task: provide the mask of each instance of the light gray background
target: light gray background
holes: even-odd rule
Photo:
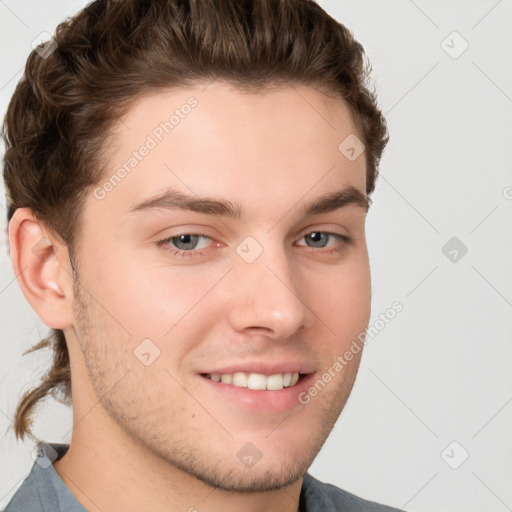
[[[382,108],[387,116],[392,139],[386,151],[368,220],[368,238],[371,257],[373,299],[371,324],[397,300],[405,307],[367,346],[353,394],[329,440],[310,470],[315,476],[363,496],[412,511],[481,512],[512,510],[512,371],[512,321],[512,175],[511,171],[512,115],[512,0],[449,1],[405,0],[336,0],[320,2],[334,17],[351,28],[370,56]],[[48,368],[50,353],[21,357],[21,353],[48,332],[27,304],[16,283],[7,253],[4,208],[0,208],[1,228],[0,307],[1,320],[0,413],[1,466],[0,471],[0,508],[6,504],[32,466],[31,444],[16,443],[11,430],[5,433],[19,396]],[[31,41],[43,31],[52,33],[57,23],[86,3],[78,0],[29,1],[0,0],[0,112],[3,116],[29,52]],[[41,408],[36,420],[36,433],[44,440],[70,442],[71,412],[51,401]],[[454,263],[441,250],[454,235],[468,248],[468,252]],[[470,47],[456,59],[466,40]],[[455,470],[458,465],[467,452],[469,458]]]

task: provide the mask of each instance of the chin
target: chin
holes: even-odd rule
[[[293,467],[267,467],[238,468],[238,467],[221,471],[215,470],[210,472],[192,473],[193,476],[211,487],[231,492],[246,493],[259,493],[272,491],[284,488],[292,484],[303,477],[310,465],[294,463]],[[258,464],[262,464],[261,460]]]

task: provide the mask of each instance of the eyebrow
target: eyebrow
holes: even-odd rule
[[[172,209],[186,210],[199,213],[237,219],[241,219],[243,211],[242,207],[238,204],[225,199],[220,199],[194,195],[188,195],[175,189],[168,189],[159,194],[143,200],[130,208],[129,213],[134,214],[161,209]],[[301,215],[305,217],[331,212],[353,204],[367,212],[372,200],[352,185],[343,189],[325,194],[317,198],[312,202],[305,205],[301,208]]]

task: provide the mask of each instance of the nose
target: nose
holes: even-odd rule
[[[303,296],[304,291],[300,285],[300,277],[294,269],[283,248],[273,250],[265,249],[255,261],[248,263],[241,258],[237,260],[230,279],[229,308],[229,321],[233,329],[244,334],[263,334],[277,340],[289,338],[300,329],[309,325],[312,320],[312,313],[307,304],[307,297]]]

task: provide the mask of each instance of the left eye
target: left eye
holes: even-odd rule
[[[171,237],[163,241],[173,245],[177,249],[181,250],[188,251],[196,249],[202,249],[208,246],[208,244],[198,245],[199,240],[211,240],[209,236],[197,234],[183,234],[177,236]]]
[[[326,247],[329,239],[342,240],[346,240],[347,238],[340,234],[320,231],[316,231],[307,234],[302,237],[301,240],[305,240],[311,242],[311,245],[306,243],[309,247],[318,248],[322,248]]]

